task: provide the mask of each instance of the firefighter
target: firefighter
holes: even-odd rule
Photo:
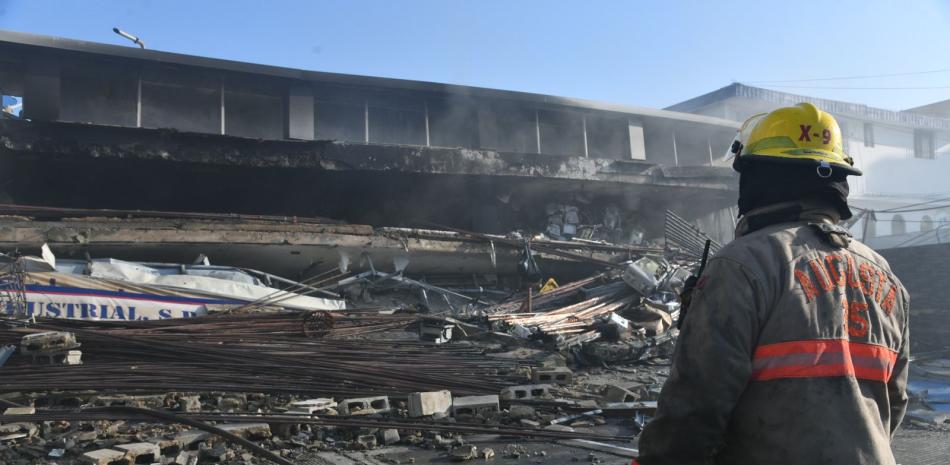
[[[735,464],[895,464],[889,442],[906,412],[909,346],[908,333],[909,295],[882,257],[850,236],[838,223],[852,215],[847,203],[849,175],[862,175],[843,151],[840,128],[832,116],[807,102],[753,117],[744,124],[732,148],[734,169],[740,173],[739,219],[735,240],[712,256],[690,295],[690,307],[675,350],[671,373],[660,394],[657,413],[640,436],[640,465]]]

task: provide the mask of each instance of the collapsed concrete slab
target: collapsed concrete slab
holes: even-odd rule
[[[468,274],[515,275],[521,250],[488,241],[475,241],[456,232],[397,228],[374,228],[364,225],[314,224],[272,221],[249,224],[239,221],[223,221],[215,219],[154,219],[128,220],[93,218],[77,220],[39,221],[20,218],[0,217],[0,250],[38,251],[46,243],[61,257],[107,257],[140,261],[189,263],[202,254],[212,258],[215,264],[256,269],[283,276],[296,277],[337,269],[356,271],[369,270],[371,262],[377,269],[392,271],[399,260],[407,261],[405,273],[412,275],[429,274]],[[601,260],[643,252],[644,248],[575,242],[566,243],[552,241],[551,245]],[[590,267],[561,257],[539,252],[537,261],[550,272],[587,273]]]

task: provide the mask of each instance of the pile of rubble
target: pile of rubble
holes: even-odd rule
[[[205,259],[192,266],[109,260],[57,261],[47,249],[42,258],[11,258],[4,276],[7,317],[0,319],[0,399],[0,462],[12,464],[172,464],[341,463],[334,456],[361,463],[490,460],[497,456],[517,459],[627,463],[637,453],[632,442],[656,407],[655,398],[668,372],[665,356],[673,349],[679,312],[677,297],[698,259],[684,253],[619,255],[610,260],[585,256],[557,243],[452,232],[469,240],[522,248],[527,265],[539,254],[555,255],[601,268],[595,274],[560,285],[553,276],[532,284],[537,269],[517,280],[428,276],[407,277],[404,262],[393,262],[394,272],[380,271],[367,256],[368,272],[328,272],[297,282],[237,268],[213,267]],[[21,294],[54,294],[65,289],[77,295],[122,301],[109,311],[136,315],[135,298],[154,306],[153,318],[107,318],[99,302],[36,301]],[[161,317],[163,302],[200,306],[176,318]],[[563,209],[565,225],[573,224],[572,209]],[[69,319],[68,314],[99,317]]]

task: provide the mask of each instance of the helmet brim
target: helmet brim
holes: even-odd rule
[[[733,168],[738,172],[741,172],[742,165],[748,162],[779,163],[784,163],[802,165],[811,165],[817,168],[826,165],[831,167],[832,171],[841,171],[848,175],[858,176],[862,176],[863,172],[859,169],[847,163],[840,160],[840,155],[822,150],[808,149],[798,149],[794,150],[789,150],[779,153],[766,153],[742,154],[734,160]]]

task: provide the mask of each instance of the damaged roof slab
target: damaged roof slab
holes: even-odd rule
[[[0,155],[9,156],[24,155],[49,157],[53,159],[148,160],[216,165],[282,168],[305,168],[332,171],[389,171],[409,173],[479,175],[552,178],[574,180],[689,187],[718,190],[735,191],[736,180],[730,168],[715,166],[662,166],[634,160],[612,160],[570,156],[501,152],[490,150],[322,141],[265,141],[229,136],[188,133],[164,130],[114,127],[65,123],[52,123],[6,120],[0,122]]]

